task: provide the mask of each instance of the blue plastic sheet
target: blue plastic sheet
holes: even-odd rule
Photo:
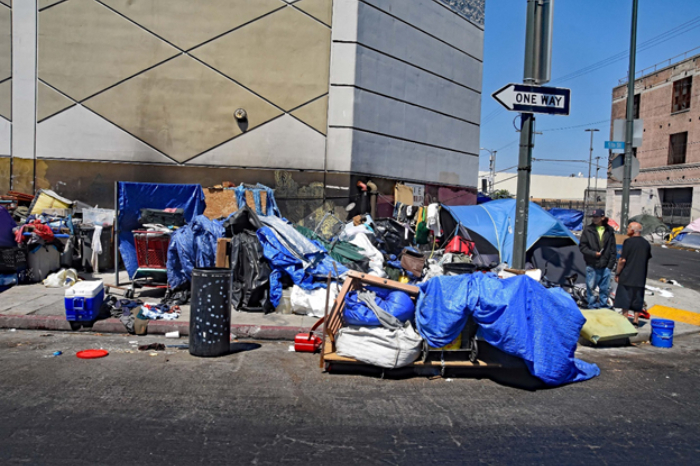
[[[422,285],[416,308],[416,324],[419,334],[433,347],[441,347],[453,341],[461,332],[470,314],[479,328],[478,336],[488,343],[509,354],[524,360],[531,374],[552,386],[587,380],[598,375],[600,371],[596,365],[577,360],[574,356],[581,329],[585,319],[571,297],[560,288],[546,288],[525,275],[502,280],[491,274],[471,274],[467,275],[435,277]]]
[[[415,304],[409,295],[405,292],[392,290],[385,288],[368,286],[366,289],[376,294],[375,302],[379,307],[403,322],[409,321],[413,321],[415,313]],[[362,326],[379,326],[381,325],[374,312],[364,303],[359,300],[357,290],[347,294],[345,303],[344,314],[344,320],[347,325]]]
[[[186,222],[190,222],[194,217],[203,213],[205,209],[205,198],[201,185],[162,184],[118,182],[118,205],[119,209],[117,221],[119,230],[118,245],[121,256],[129,276],[132,278],[138,267],[132,231],[141,227],[138,221],[140,214],[140,209],[145,208],[163,209],[170,208],[184,208]]]
[[[209,219],[203,215],[198,215],[189,224],[177,230],[171,237],[168,249],[167,266],[168,285],[173,288],[191,281],[192,272],[193,268],[206,268],[215,267],[217,240],[224,236],[225,230],[220,224]]]
[[[0,247],[5,248],[15,247],[16,245],[13,232],[13,228],[17,226],[10,213],[2,206],[0,206]]]
[[[326,287],[325,278],[330,271],[335,278],[336,274],[334,264],[340,276],[347,273],[348,269],[340,263],[335,262],[319,243],[311,243],[320,250],[314,257],[306,257],[313,262],[305,264],[284,246],[278,238],[277,233],[265,225],[257,231],[257,235],[263,248],[263,253],[273,269],[270,279],[270,299],[273,306],[278,306],[282,296],[282,277],[284,273],[291,278],[294,283],[306,291]]]
[[[583,226],[584,212],[579,210],[573,209],[553,208],[548,211],[552,215],[565,225],[569,230],[574,231],[581,231]]]

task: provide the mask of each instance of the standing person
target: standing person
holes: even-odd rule
[[[579,246],[586,263],[586,280],[588,308],[593,309],[607,308],[607,302],[609,293],[611,273],[616,259],[616,244],[614,231],[604,219],[604,213],[602,209],[596,209],[591,213],[592,223],[586,226],[582,233]],[[597,299],[594,293],[596,286],[599,291]]]
[[[639,316],[644,304],[644,293],[648,268],[648,261],[652,257],[650,244],[641,235],[643,225],[633,222],[629,224],[627,233],[629,237],[623,244],[622,254],[618,264],[615,280],[618,284],[614,305],[614,307],[623,309],[623,315],[626,316],[631,309],[634,313],[633,325],[638,326],[639,322]]]

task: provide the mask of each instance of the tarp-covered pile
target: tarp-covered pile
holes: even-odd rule
[[[532,374],[550,386],[587,380],[600,374],[597,366],[578,360],[574,356],[581,329],[586,320],[570,296],[559,288],[546,288],[525,275],[502,280],[491,274],[473,274],[453,277],[436,277],[421,286],[421,292],[416,308],[416,323],[418,332],[433,347],[443,346],[454,340],[462,331],[470,315],[479,326],[478,336],[488,343],[509,354],[523,359]]]

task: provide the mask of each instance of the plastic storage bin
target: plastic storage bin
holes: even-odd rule
[[[74,286],[66,290],[65,295],[65,303],[66,319],[69,321],[79,321],[83,322],[96,320],[99,314],[100,309],[104,299],[104,293],[103,282],[101,281],[84,281],[76,283]]]

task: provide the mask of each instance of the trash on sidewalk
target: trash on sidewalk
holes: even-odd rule
[[[105,357],[110,354],[107,350],[101,349],[89,349],[87,350],[83,350],[76,353],[76,356],[81,359],[97,359]]]
[[[62,269],[55,273],[51,274],[45,279],[43,281],[44,286],[51,288],[68,288],[76,284],[79,280],[78,275],[75,269]]]
[[[174,332],[169,332],[165,333],[165,337],[171,339],[176,339],[180,338],[180,334],[179,331],[172,331]]]
[[[592,310],[583,310],[581,311],[586,320],[581,330],[581,337],[594,344],[607,341],[632,337],[638,334],[637,330],[630,322],[628,318],[610,309],[596,309]]]
[[[674,296],[675,295],[668,290],[648,285],[647,286],[646,284],[645,289],[652,292],[652,296],[654,292],[655,293],[658,293],[661,297],[668,298],[673,298]]]
[[[147,344],[139,345],[138,348],[139,351],[147,351],[151,350],[158,351],[165,351],[166,347],[163,343],[149,343],[151,344]]]

